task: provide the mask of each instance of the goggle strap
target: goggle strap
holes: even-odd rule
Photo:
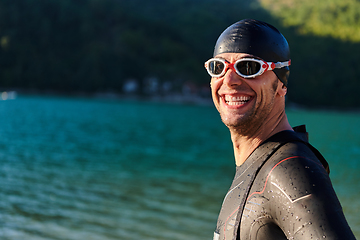
[[[280,68],[287,67],[291,65],[291,60],[284,62],[279,62],[275,63],[275,67],[273,68]]]

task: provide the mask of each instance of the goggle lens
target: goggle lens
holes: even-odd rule
[[[213,77],[222,77],[226,72],[229,68],[235,71],[239,75],[244,78],[254,78],[262,74],[266,71],[289,66],[291,65],[291,60],[284,62],[279,62],[275,63],[271,62],[266,62],[258,59],[250,58],[246,58],[238,60],[233,63],[229,63],[225,60],[220,58],[212,58],[205,63],[205,66],[209,74]]]
[[[216,75],[222,75],[220,74],[224,71],[225,65],[223,62],[217,60],[213,60],[209,62],[208,70],[213,74]]]
[[[250,76],[256,74],[260,71],[261,67],[261,66],[259,62],[249,61],[241,61],[237,63],[236,63],[234,67],[238,70],[237,71],[246,76]]]

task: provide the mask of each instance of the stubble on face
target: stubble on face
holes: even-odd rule
[[[261,96],[258,96],[254,105],[248,112],[244,114],[235,122],[229,122],[226,116],[224,116],[220,111],[220,114],[222,121],[230,130],[235,131],[239,134],[246,136],[260,129],[263,124],[266,120],[273,108],[276,93],[278,86],[278,78],[272,84],[270,92],[261,91]],[[267,94],[268,96],[264,96]]]

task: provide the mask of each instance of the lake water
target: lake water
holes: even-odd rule
[[[227,128],[223,126],[213,106],[202,106],[98,99],[25,96],[12,100],[0,102],[0,239],[23,240],[61,239],[82,240],[138,239],[155,240],[191,240],[212,239],[214,229],[222,200],[230,185],[234,172],[233,150]],[[353,232],[360,238],[360,137],[360,113],[341,113],[320,111],[288,110],[288,116],[292,125],[307,124],[311,141],[323,154],[330,164],[332,181]]]

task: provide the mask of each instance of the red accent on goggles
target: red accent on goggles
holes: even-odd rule
[[[226,72],[229,68],[236,72],[240,76],[244,78],[254,78],[262,74],[266,71],[289,66],[291,65],[291,60],[284,62],[279,62],[275,63],[271,62],[266,62],[258,59],[250,58],[246,58],[240,59],[231,64],[224,59],[220,58],[212,58],[205,62],[205,67],[210,76],[218,78],[224,76]]]

